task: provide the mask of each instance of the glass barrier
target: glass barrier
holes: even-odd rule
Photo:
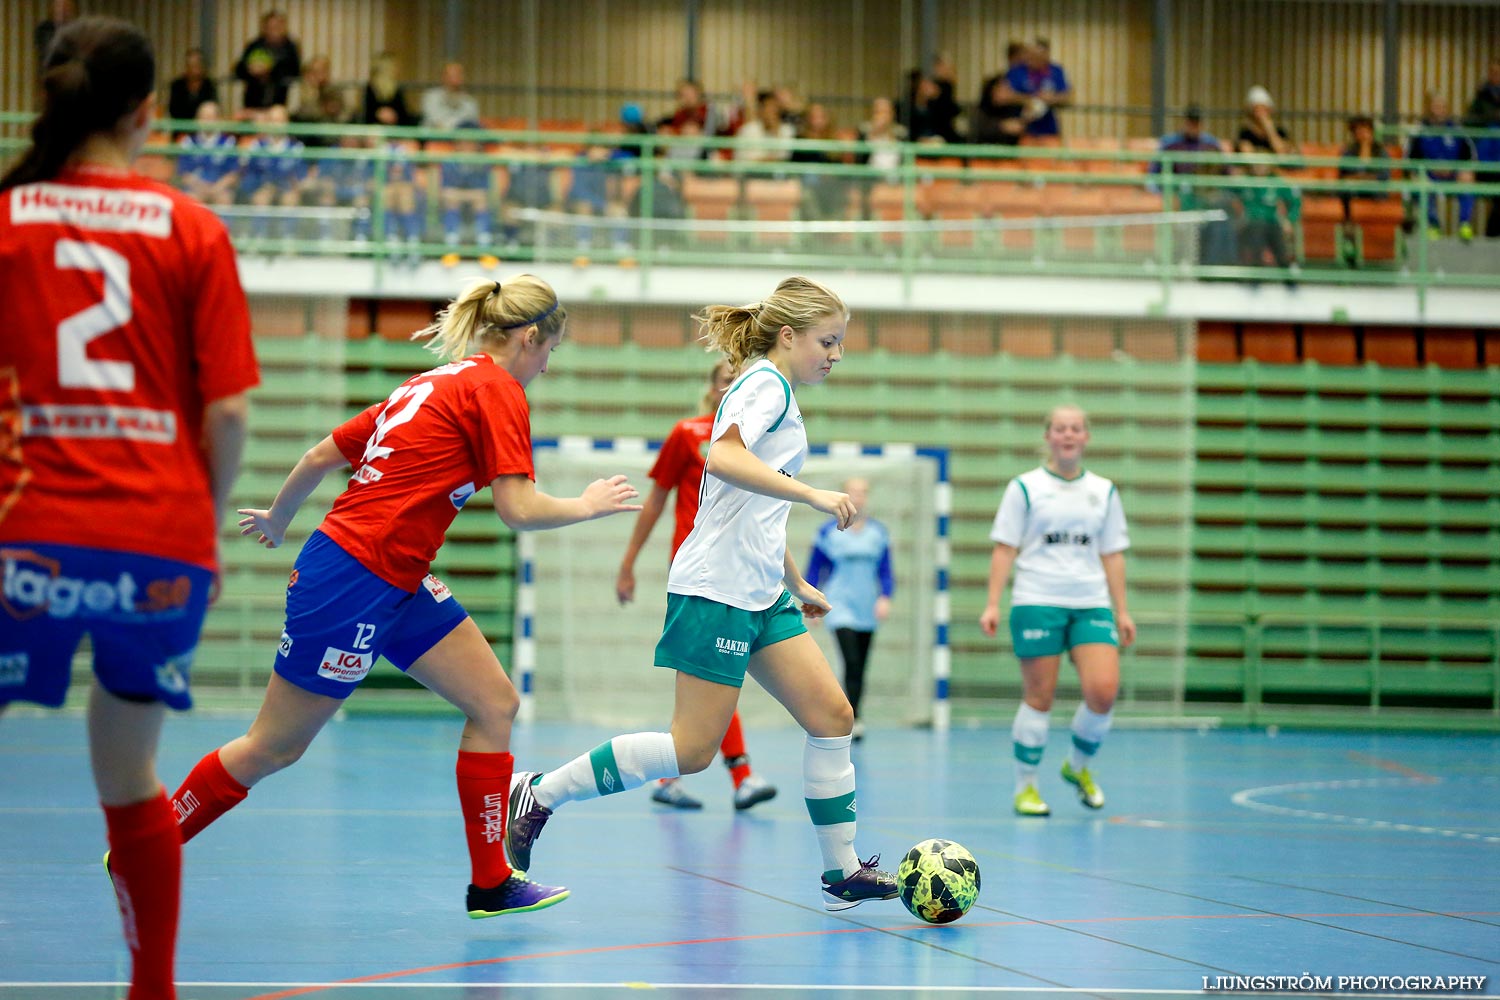
[[[575,132],[459,131],[223,123],[210,135],[188,122],[163,122],[136,165],[140,171],[192,193],[224,217],[242,253],[368,257],[403,266],[430,260],[568,261],[629,266],[708,266],[852,267],[897,273],[1017,274],[1417,286],[1500,287],[1497,249],[1482,233],[1500,233],[1500,168],[1485,161],[1406,160],[1393,147],[1385,157],[1361,160],[1311,150],[1289,156],[1157,151],[1150,140],[1076,139],[1067,145],[969,146],[786,140],[751,143],[722,138]],[[8,161],[23,147],[26,115],[0,115],[0,157]]]

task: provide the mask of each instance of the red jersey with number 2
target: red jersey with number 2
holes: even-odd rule
[[[258,380],[247,305],[226,228],[208,209],[180,192],[126,171],[87,168],[65,171],[51,181],[18,185],[0,195],[0,303],[6,314],[0,337],[0,542],[31,541],[140,553],[215,568],[217,539],[207,457],[201,443],[205,405],[255,386]]]
[[[468,500],[500,475],[521,474],[534,479],[528,405],[522,385],[487,355],[480,354],[418,374],[400,385],[385,401],[373,405],[332,432],[333,441],[354,468],[347,487],[321,525],[321,530],[374,574],[405,591],[414,592],[425,577],[451,523]]]
[[[671,551],[673,557],[693,528],[699,506],[700,486],[706,463],[706,448],[713,428],[714,414],[707,414],[679,421],[669,434],[649,472],[649,478],[666,490],[676,489],[675,522]]]

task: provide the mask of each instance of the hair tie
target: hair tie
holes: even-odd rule
[[[501,284],[498,280],[493,283],[494,286],[492,292],[489,294],[498,296],[501,291]]]
[[[515,323],[498,326],[498,329],[507,330],[528,327],[539,323],[551,315],[559,308],[560,302],[555,300],[551,306],[541,313],[534,317]]]

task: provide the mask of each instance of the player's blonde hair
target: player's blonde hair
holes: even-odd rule
[[[437,315],[435,322],[413,334],[412,340],[429,339],[428,349],[449,360],[458,360],[486,347],[504,344],[511,335],[535,328],[544,339],[561,334],[566,325],[567,315],[550,284],[533,275],[519,274],[500,281],[477,279],[470,282],[461,294]]]
[[[717,386],[722,372],[732,376],[735,371],[727,358],[722,358],[714,364],[709,373],[708,386],[701,403],[701,411],[705,413],[712,413],[716,410],[719,394]]]
[[[846,322],[850,313],[842,300],[830,289],[805,277],[793,276],[780,281],[773,294],[759,302],[740,306],[710,305],[693,316],[699,325],[700,337],[710,350],[723,352],[735,372],[741,371],[746,362],[766,355],[774,347],[781,328],[788,327],[800,333],[830,316],[841,316]]]
[[[1044,434],[1050,430],[1059,413],[1066,411],[1076,412],[1081,416],[1086,432],[1090,429],[1089,417],[1086,411],[1076,404],[1065,403],[1054,406],[1047,414],[1044,421]]]

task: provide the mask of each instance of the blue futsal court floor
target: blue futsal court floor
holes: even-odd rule
[[[984,886],[975,909],[952,926],[923,926],[892,899],[829,915],[817,899],[818,855],[800,794],[801,735],[790,729],[747,733],[757,769],[782,789],[778,799],[736,815],[721,765],[686,780],[708,806],[700,813],[669,812],[639,791],[562,808],[536,845],[533,875],[572,888],[572,899],[541,913],[471,922],[462,906],[468,869],[453,780],[457,718],[354,715],[332,723],[298,765],[261,783],[246,801],[186,848],[178,973],[182,1000],[269,998],[554,998],[653,990],[663,997],[1083,995],[1197,994],[1223,976],[1487,977],[1469,996],[1500,994],[1500,738],[1466,735],[1116,729],[1095,768],[1110,801],[1102,813],[1087,812],[1057,778],[1069,736],[1055,726],[1040,782],[1054,815],[1042,821],[1012,816],[1009,730],[874,730],[857,750],[861,853],[879,852],[891,870],[911,844],[934,835],[960,841],[979,859]],[[99,864],[105,834],[90,788],[81,717],[14,714],[0,723],[0,998],[85,999],[122,996],[127,961],[109,884]],[[243,731],[247,718],[198,716],[169,719],[161,752],[163,778],[172,788],[202,753]],[[552,766],[612,735],[591,726],[518,725],[514,749],[521,767]]]

